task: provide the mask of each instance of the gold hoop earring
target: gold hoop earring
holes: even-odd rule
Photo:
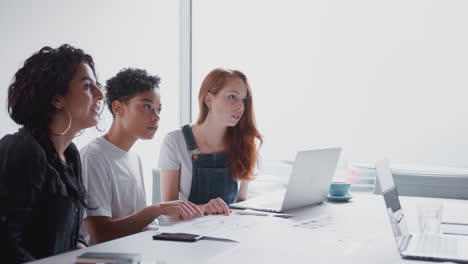
[[[68,124],[67,128],[62,132],[57,134],[51,131],[49,132],[53,135],[56,136],[62,136],[64,135],[70,130],[72,122],[72,118],[70,112],[68,110],[64,109],[65,112],[67,113],[69,121]]]

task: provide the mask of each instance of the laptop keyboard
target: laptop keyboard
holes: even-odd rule
[[[447,237],[433,236],[429,236],[421,235],[417,244],[416,248],[416,252],[417,252],[423,255],[431,255],[435,254],[439,255],[456,256],[457,254],[457,238],[448,236]]]

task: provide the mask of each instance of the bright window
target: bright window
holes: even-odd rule
[[[380,1],[368,0],[307,1],[293,0],[284,1],[206,0],[193,2],[193,121],[198,115],[197,95],[202,79],[214,67],[227,67],[241,70],[249,77],[253,92],[258,125],[265,138],[262,155],[265,160],[292,160],[297,150],[336,146],[343,146],[341,164],[356,162],[373,162],[386,156],[395,163],[426,163],[457,166],[468,166],[468,52],[468,37],[466,33],[468,2],[431,0]]]

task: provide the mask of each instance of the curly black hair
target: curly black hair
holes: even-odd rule
[[[154,89],[156,88],[159,89],[160,77],[156,75],[153,76],[148,74],[146,70],[141,69],[129,68],[123,69],[115,76],[106,81],[106,103],[113,117],[116,117],[112,110],[112,103],[117,100],[125,103],[139,93]]]
[[[48,133],[48,127],[50,120],[52,111],[55,110],[50,103],[55,96],[60,95],[66,95],[69,88],[69,84],[73,77],[79,64],[84,63],[88,64],[96,77],[93,58],[80,49],[75,48],[67,44],[65,44],[56,49],[47,46],[42,48],[25,61],[23,67],[18,70],[15,75],[13,81],[10,85],[8,91],[8,111],[10,116],[17,124],[22,125],[34,134]]]
[[[24,64],[15,74],[11,84],[8,89],[8,113],[13,120],[31,133],[36,138],[41,142],[45,141],[51,143],[48,130],[52,112],[56,109],[51,104],[52,99],[58,95],[67,95],[69,88],[69,84],[77,70],[79,64],[84,63],[88,64],[92,70],[95,77],[96,75],[93,58],[82,50],[67,44],[64,44],[55,49],[48,46],[44,47],[25,60]],[[69,168],[61,160],[55,148],[45,148],[47,158],[51,163],[59,172],[67,188],[70,192],[72,197],[85,207],[89,208],[85,200],[86,191],[83,186],[76,186],[70,181]]]

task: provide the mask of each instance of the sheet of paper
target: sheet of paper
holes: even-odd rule
[[[457,225],[443,224],[442,223],[441,228],[442,233],[447,234],[464,235],[468,235],[468,225]]]
[[[293,216],[289,214],[279,213],[272,213],[260,211],[258,211],[250,209],[245,209],[243,210],[234,210],[234,213],[240,215],[250,215],[272,217],[290,218],[293,217]]]
[[[181,232],[197,234],[208,236],[238,240],[248,237],[252,229],[262,229],[266,226],[273,228],[272,230],[283,228],[289,226],[289,225],[285,219],[274,217],[261,217],[253,215],[239,215],[233,214],[229,216],[219,215],[210,215],[182,222],[169,226],[162,226],[159,231],[166,232]]]
[[[314,217],[294,224],[293,227],[309,229],[317,229],[325,227],[330,225],[333,224],[333,218],[330,216],[326,215],[322,215],[320,216]]]
[[[449,224],[468,225],[468,204],[463,203],[449,202],[445,202],[443,205],[443,209],[442,218],[441,222],[444,224]]]

